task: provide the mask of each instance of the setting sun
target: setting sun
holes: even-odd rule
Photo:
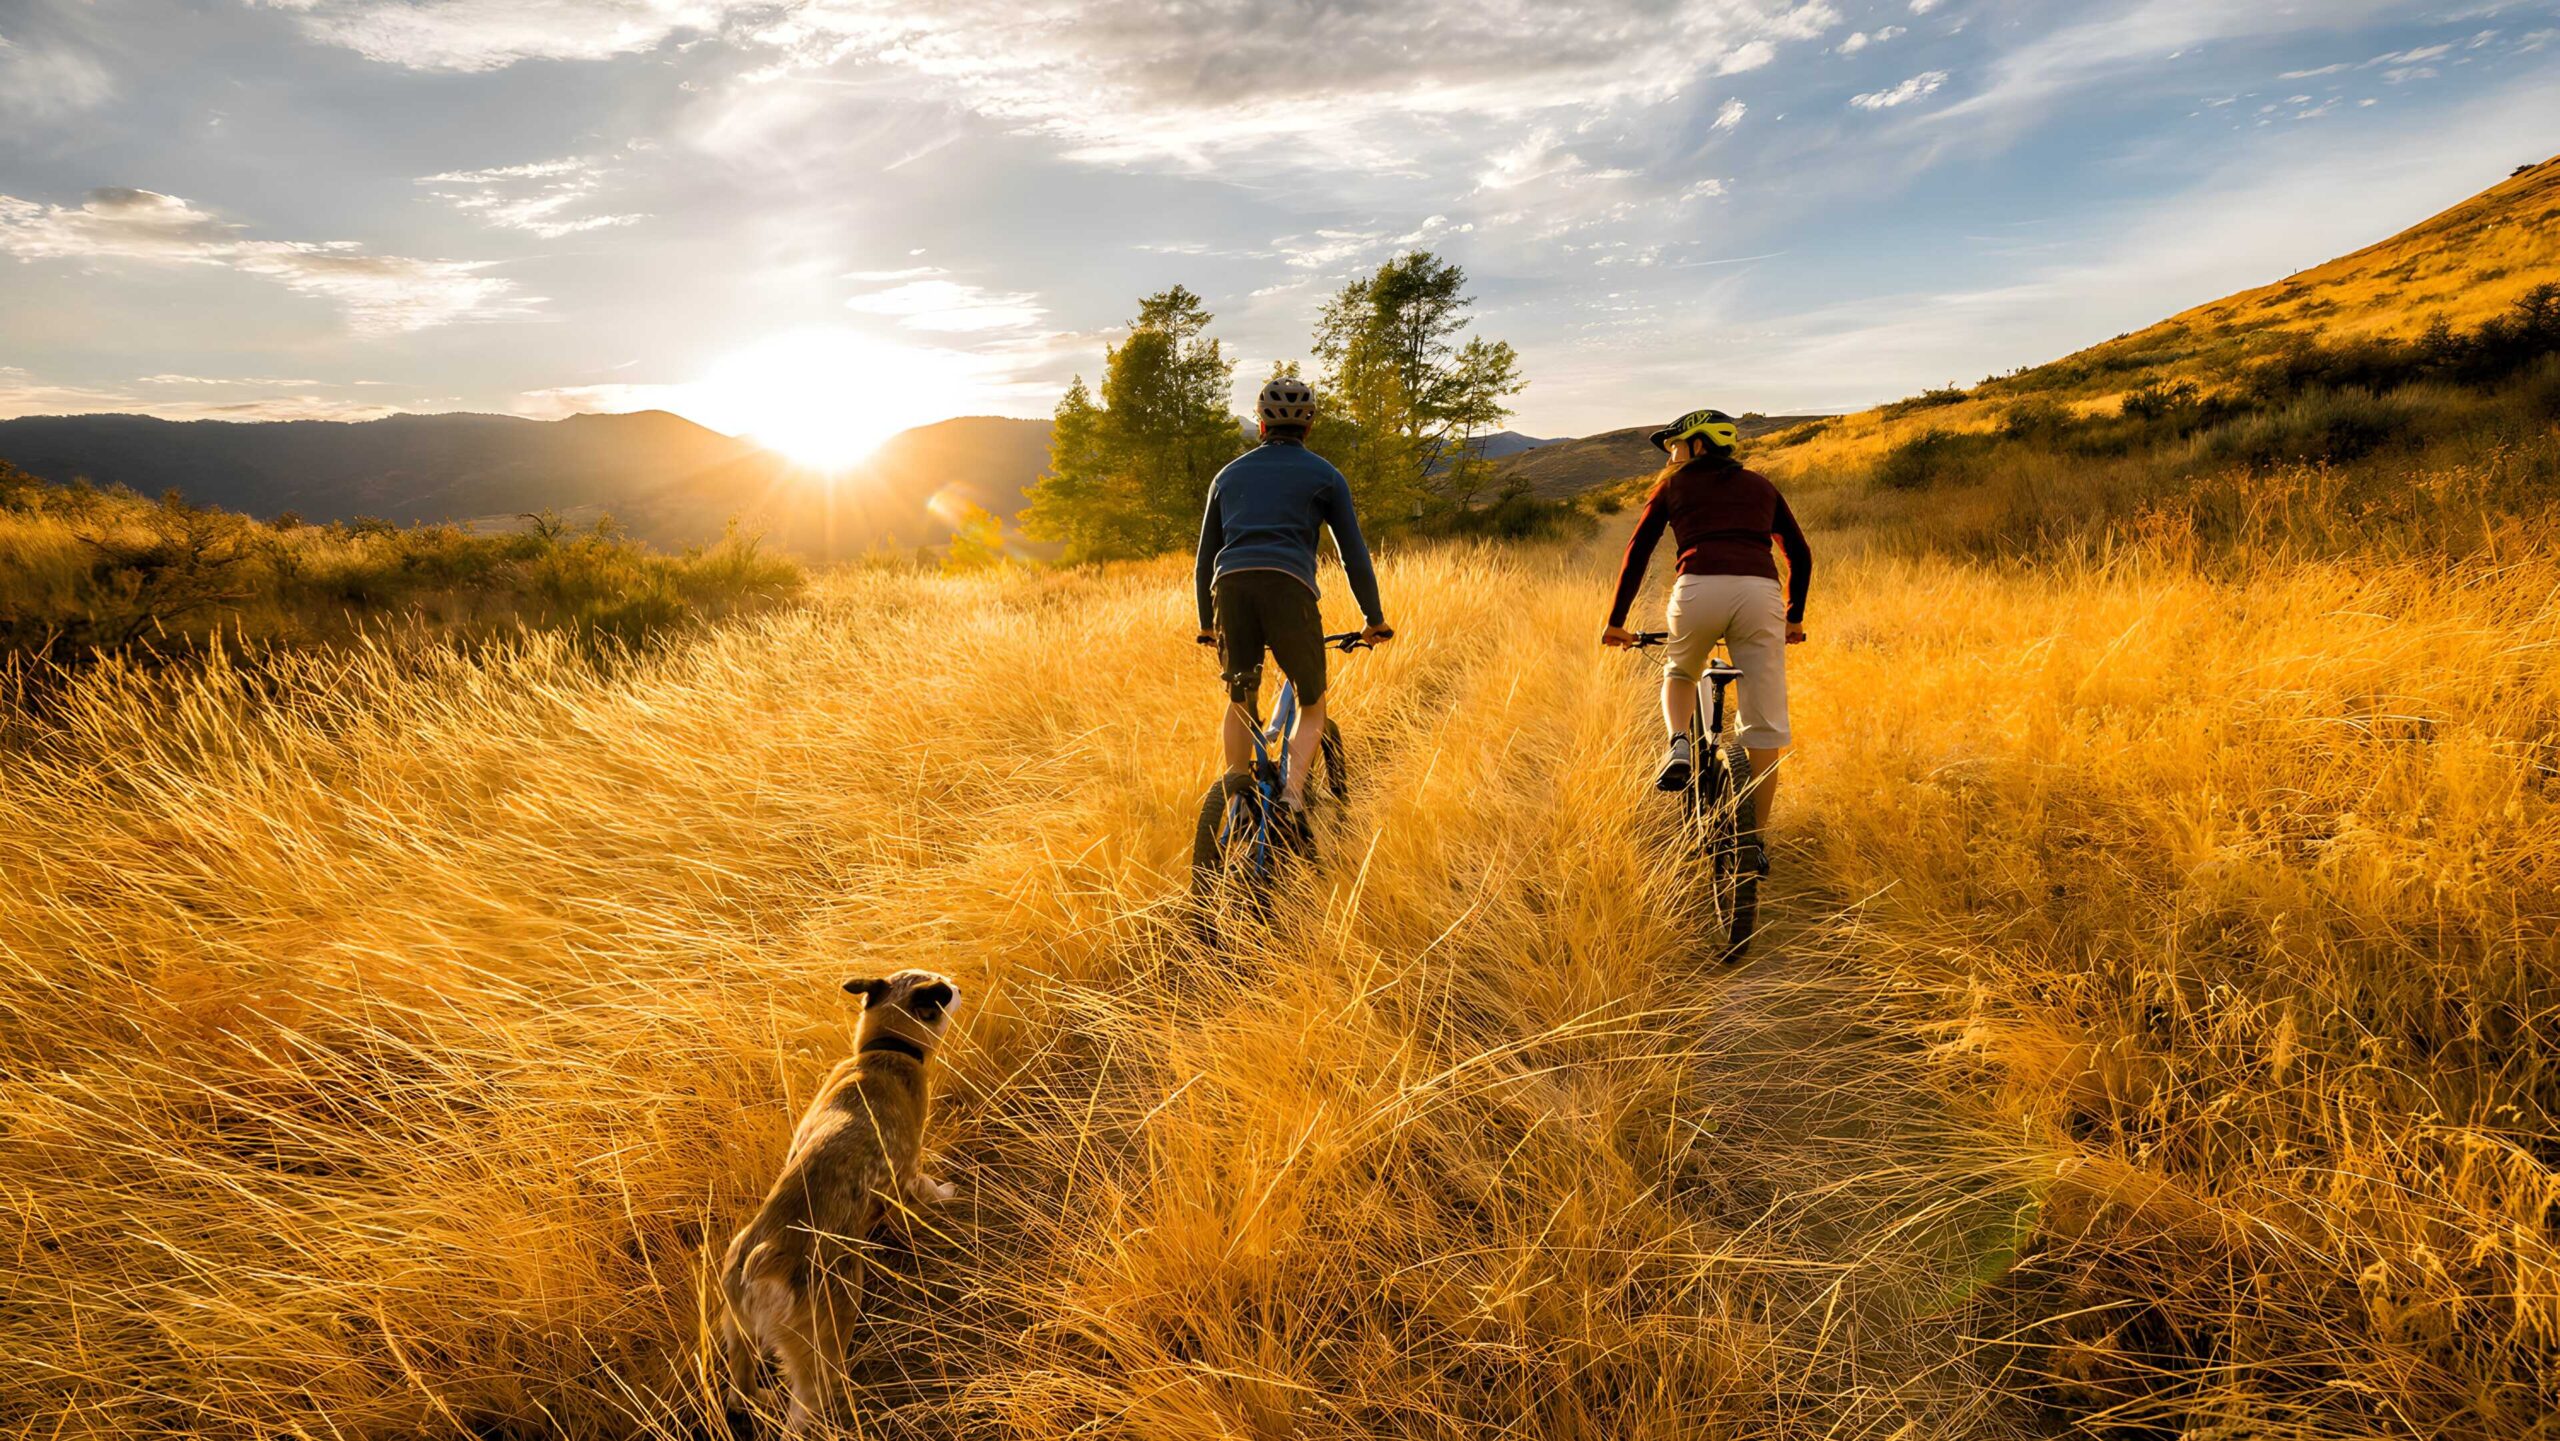
[[[813,329],[774,336],[723,357],[690,390],[681,409],[715,428],[746,435],[810,467],[833,471],[858,463],[895,432],[941,413],[956,385],[934,355],[840,329]]]

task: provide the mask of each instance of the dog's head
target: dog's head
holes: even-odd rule
[[[842,989],[861,1000],[864,1008],[857,1024],[857,1045],[867,1044],[876,1036],[895,1036],[929,1051],[938,1046],[961,997],[957,985],[944,975],[920,969],[904,969],[883,978],[847,980]]]

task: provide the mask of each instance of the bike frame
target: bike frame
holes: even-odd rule
[[[1270,722],[1266,725],[1246,702],[1230,702],[1245,713],[1254,754],[1252,768],[1258,800],[1248,821],[1239,817],[1240,808],[1230,803],[1221,822],[1220,848],[1250,839],[1249,863],[1255,875],[1267,878],[1276,866],[1278,852],[1272,821],[1288,783],[1294,736],[1301,714],[1294,680],[1284,677],[1284,683],[1276,698]],[[1359,631],[1323,636],[1324,644],[1345,654],[1372,646]],[[1251,836],[1242,834],[1247,825]]]

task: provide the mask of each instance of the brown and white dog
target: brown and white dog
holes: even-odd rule
[[[721,1267],[722,1335],[730,1377],[741,1387],[749,1386],[762,1356],[776,1356],[788,1397],[787,1430],[794,1437],[838,1416],[848,1334],[861,1294],[862,1244],[873,1228],[900,1201],[916,1206],[952,1199],[954,1188],[925,1176],[920,1168],[922,1133],[930,1101],[930,1065],[960,994],[951,979],[911,968],[880,979],[847,981],[844,989],[865,1002],[857,1024],[855,1054],[835,1067],[796,1129],[782,1172],[753,1218],[732,1239]]]

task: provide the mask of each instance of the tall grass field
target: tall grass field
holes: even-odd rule
[[[1337,668],[1356,796],[1269,926],[1205,951],[1180,918],[1191,814],[1214,769],[1212,666],[1188,641],[1187,566],[969,577],[829,575],[806,604],[617,654],[540,633],[470,655],[424,642],[83,672],[0,774],[1,1185],[9,1196],[0,1410],[17,1435],[727,1435],[705,1352],[704,1268],[770,1178],[798,1106],[848,1042],[845,976],[928,965],[965,988],[931,1142],[963,1199],[883,1239],[853,1365],[865,1435],[2015,1436],[2079,1426],[2202,1435],[2549,1435],[2560,1295],[2553,1243],[2555,691],[2547,549],[2458,568],[2274,563],[2235,577],[2154,546],[2087,567],[2022,571],[1876,553],[1829,564],[1794,675],[1802,734],[1782,798],[1772,925],[1749,966],[1709,967],[1691,878],[1650,780],[1650,676],[1596,644],[1606,552],[1445,548],[1389,556],[1383,582],[1403,638]]]

